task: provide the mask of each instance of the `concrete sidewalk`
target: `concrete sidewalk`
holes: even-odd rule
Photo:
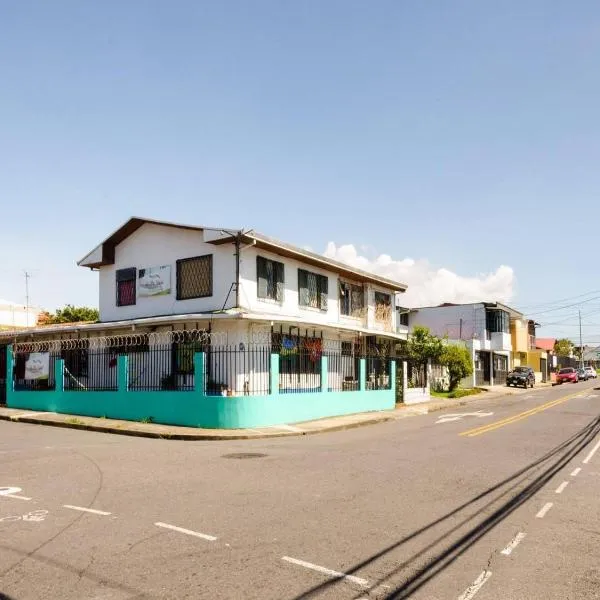
[[[399,405],[393,410],[338,416],[288,425],[284,424],[274,426],[232,430],[216,429],[206,429],[111,419],[89,417],[48,412],[40,412],[0,407],[0,420],[88,430],[92,431],[134,436],[178,440],[240,440],[305,435],[344,430],[414,416],[465,405],[476,400],[489,400],[504,396],[524,394],[528,391],[504,387],[457,399],[434,399],[429,402],[412,405]]]

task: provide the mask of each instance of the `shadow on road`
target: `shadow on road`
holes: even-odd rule
[[[600,415],[575,434],[532,463],[441,517],[424,526],[346,570],[346,574],[351,575],[381,559],[435,527],[443,524],[480,500],[490,498],[488,502],[445,532],[371,585],[368,592],[372,592],[410,567],[410,575],[384,596],[386,600],[408,598],[450,565],[473,545],[533,496],[574,458],[586,448],[600,431]],[[316,597],[338,583],[340,579],[334,578],[311,588],[293,599],[304,600]],[[471,528],[456,539],[452,539],[453,534],[472,523]],[[500,502],[499,506],[483,519],[480,515]],[[424,565],[416,566],[417,559],[426,558]],[[365,597],[365,589],[356,597]],[[432,550],[434,555],[428,557]]]

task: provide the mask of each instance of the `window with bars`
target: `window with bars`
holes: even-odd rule
[[[340,281],[340,310],[342,315],[358,318],[362,317],[364,313],[364,290],[363,286]]]
[[[390,320],[391,314],[391,295],[380,292],[375,292],[375,319],[378,321],[382,321],[386,322]]]
[[[316,274],[299,268],[298,273],[298,282],[299,304],[301,306],[315,308],[326,312],[328,305],[328,280],[327,276]]]
[[[257,297],[263,299],[269,299],[278,302],[283,302],[284,296],[284,264],[279,262],[257,256]]]
[[[136,267],[132,268],[120,269],[116,271],[116,302],[117,306],[121,306],[136,305]]]
[[[212,296],[213,292],[213,255],[205,255],[177,260],[176,265],[177,293],[177,300],[184,300]]]

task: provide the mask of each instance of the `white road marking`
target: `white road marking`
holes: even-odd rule
[[[561,483],[556,490],[555,493],[560,494],[561,494],[568,485],[569,483],[569,481],[565,481]]]
[[[22,489],[18,487],[1,487],[0,490],[0,496],[7,495],[16,494],[22,491]]]
[[[37,510],[26,514],[22,516],[23,521],[27,521],[38,522],[44,521],[46,516],[50,512],[46,510]]]
[[[460,420],[464,417],[472,416],[477,417],[484,417],[491,416],[495,413],[491,412],[476,411],[478,412],[464,413],[460,413],[448,414],[440,416],[436,422],[436,424]]]
[[[573,477],[577,476],[582,469],[578,467],[579,468],[574,469],[574,470],[571,474],[572,478]]]
[[[368,581],[364,579],[351,575],[349,575],[307,562],[286,556],[282,556],[282,560],[297,565],[325,574],[338,579],[345,579],[363,586],[368,586]]]
[[[492,572],[488,570],[484,570],[462,595],[457,600],[471,600],[478,592],[481,588],[492,575]]]
[[[66,508],[83,512],[86,512],[99,515],[106,516],[110,515],[113,513],[89,508],[70,505],[62,505]]]
[[[22,515],[17,515],[0,518],[0,522],[13,522],[21,520],[25,521],[34,522],[40,522],[45,520],[45,518],[49,511],[45,510],[38,510]]]
[[[583,464],[588,464],[596,452],[600,447],[600,440],[594,447],[585,459],[583,460]]]
[[[156,526],[172,530],[177,532],[204,539],[209,541],[213,541],[217,540],[217,537],[190,530],[165,523],[160,522],[156,522],[155,525]]]
[[[501,554],[509,556],[519,543],[526,537],[526,533],[520,531],[507,546],[507,547],[502,550]]]
[[[6,494],[5,497],[13,498],[28,501],[29,501],[33,498],[18,495],[14,494]]]
[[[543,518],[552,507],[554,503],[548,502],[542,508],[536,515],[536,518]]]

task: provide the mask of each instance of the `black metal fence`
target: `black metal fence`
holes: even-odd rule
[[[407,360],[407,388],[425,388],[427,385],[427,365],[425,364],[410,360]]]
[[[225,395],[229,396],[250,395],[267,395],[270,390],[270,370],[271,352],[269,346],[244,346],[232,347],[211,347],[206,350],[205,359],[205,392],[210,395]]]
[[[310,350],[300,349],[294,349],[290,351],[283,349],[280,353],[279,378],[279,393],[304,393],[317,392],[321,391],[321,353]]]
[[[367,390],[384,390],[391,389],[390,362],[390,358],[388,357],[378,355],[372,356],[365,356],[366,370],[366,383],[365,385]]]
[[[117,391],[117,355],[114,350],[106,348],[96,349],[79,348],[63,350],[61,354],[64,362],[64,391]]]
[[[6,346],[0,346],[0,406],[6,405],[6,388],[7,366],[7,354],[8,350]]]
[[[326,354],[327,358],[328,374],[328,391],[358,391],[360,387],[359,379],[360,375],[360,358],[350,352],[329,352]]]
[[[128,390],[133,391],[193,391],[195,387],[195,354],[204,351],[204,390],[206,394],[230,396],[253,395],[268,395],[271,391],[271,354],[279,352],[279,394],[320,392],[323,384],[322,378],[323,356],[327,356],[327,387],[329,391],[359,391],[361,358],[365,360],[365,389],[370,390],[388,390],[392,388],[390,357],[382,354],[365,354],[358,351],[355,345],[343,343],[323,354],[322,346],[311,340],[310,344],[291,347],[266,345],[212,346],[196,342],[174,343],[162,345],[138,345],[96,348],[82,347],[50,351],[30,352],[16,351],[14,363],[14,382],[16,390],[55,390],[54,372],[56,359],[64,361],[63,378],[65,391],[116,391],[118,387],[119,355],[128,356]],[[402,376],[402,368],[397,371]]]
[[[54,375],[55,361],[60,358],[60,353],[52,352],[25,352],[15,354],[14,361],[14,386],[16,391],[46,391],[55,389],[55,379]]]

